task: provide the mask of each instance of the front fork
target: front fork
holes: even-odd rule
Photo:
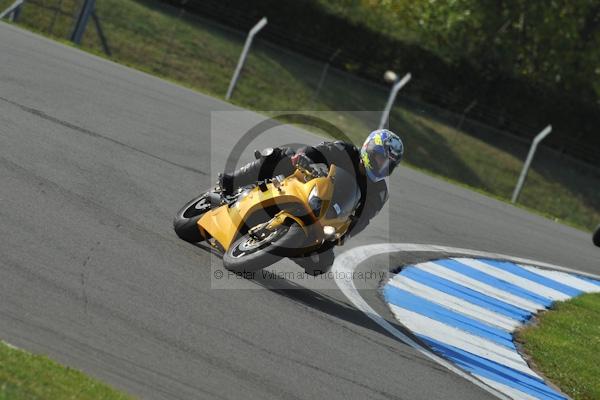
[[[323,242],[323,236],[316,233],[322,231],[322,227],[320,227],[320,223],[316,221],[308,227],[303,220],[287,211],[283,210],[278,213],[268,221],[254,227],[249,230],[249,234],[256,239],[258,239],[263,236],[269,231],[272,231],[287,223],[291,220],[297,223],[303,230],[306,236],[306,244],[307,248],[311,248],[315,246],[320,246]]]

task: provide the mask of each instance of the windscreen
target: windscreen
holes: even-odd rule
[[[326,214],[326,218],[346,218],[352,213],[360,200],[360,190],[354,175],[341,168],[336,169],[334,184],[334,191],[331,203]]]

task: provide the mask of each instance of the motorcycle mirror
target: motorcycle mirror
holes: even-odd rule
[[[261,151],[259,150],[255,150],[254,153],[255,158],[257,159],[270,157],[274,152],[274,149],[272,148],[266,148]]]
[[[207,195],[209,202],[213,208],[221,205],[222,201],[222,199],[220,195],[212,192]]]

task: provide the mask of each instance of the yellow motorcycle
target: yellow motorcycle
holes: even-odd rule
[[[175,232],[182,239],[192,243],[205,241],[222,253],[224,266],[228,269],[237,272],[252,272],[268,266],[285,257],[304,260],[298,263],[304,267],[306,272],[313,275],[323,272],[333,261],[332,247],[342,241],[352,222],[361,197],[360,190],[353,174],[334,165],[313,164],[307,161],[298,163],[294,172],[288,178],[281,175],[240,188],[228,197],[218,186],[187,203],[177,214],[174,221]]]

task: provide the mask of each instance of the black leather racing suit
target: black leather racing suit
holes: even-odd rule
[[[316,146],[305,146],[296,150],[288,147],[282,147],[274,149],[272,154],[260,158],[244,166],[232,173],[224,173],[221,179],[221,184],[226,191],[231,192],[236,188],[254,183],[259,180],[270,178],[280,174],[287,176],[293,173],[299,155],[303,154],[315,163],[335,164],[337,168],[342,168],[355,176],[361,192],[361,201],[355,213],[355,218],[346,236],[354,236],[365,228],[373,217],[381,210],[388,198],[387,186],[384,180],[373,182],[367,177],[361,164],[359,151],[354,145],[339,141],[334,142],[324,142]]]

